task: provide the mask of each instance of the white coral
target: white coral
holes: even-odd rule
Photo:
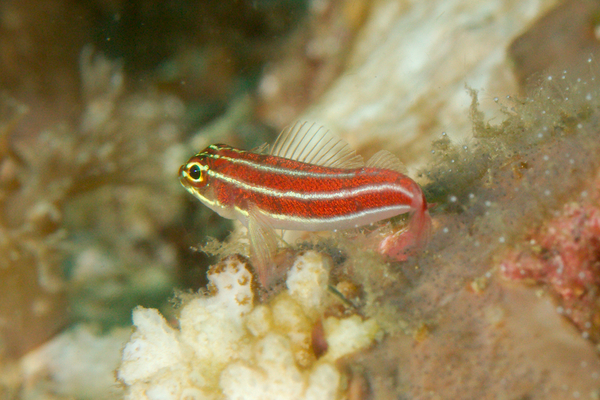
[[[155,310],[139,308],[134,311],[134,323],[137,329],[124,351],[122,364],[118,372],[119,379],[127,385],[127,398],[131,400],[220,399],[240,400],[265,399],[332,400],[342,398],[342,376],[334,364],[338,358],[370,345],[378,332],[377,324],[371,320],[364,321],[357,316],[344,319],[330,317],[322,320],[329,351],[318,361],[311,349],[311,332],[316,321],[322,318],[327,290],[328,269],[322,256],[313,252],[308,252],[296,260],[288,276],[287,289],[268,303],[254,307],[250,273],[244,260],[237,257],[230,257],[211,269],[209,274],[213,295],[209,297],[198,297],[190,301],[181,311],[180,330],[169,327],[163,317]]]
[[[165,320],[157,310],[138,307],[133,313],[133,322],[137,329],[133,334],[130,341],[123,350],[123,360],[118,375],[126,384],[130,385],[148,380],[153,377],[160,371],[166,370],[180,364],[183,358],[175,330],[168,326]]]
[[[325,266],[323,258],[318,253],[308,252],[303,257],[299,257],[294,263],[287,279],[286,284],[290,294],[305,310],[317,310],[323,306],[323,299],[327,292],[329,270]]]

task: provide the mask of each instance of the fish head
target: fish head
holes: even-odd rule
[[[201,152],[192,157],[183,165],[179,168],[179,179],[183,187],[189,192],[205,204],[212,203],[212,199],[207,198],[209,194],[210,181],[208,172],[210,168],[209,164],[209,160],[205,152]]]

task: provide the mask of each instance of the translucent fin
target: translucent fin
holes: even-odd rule
[[[270,274],[274,267],[273,265],[272,258],[277,249],[277,237],[274,230],[264,219],[257,207],[251,206],[249,210],[248,223],[248,231],[250,246],[251,259],[257,273],[260,282],[263,287],[267,289],[270,279]]]
[[[271,155],[290,159],[316,165],[335,168],[343,168],[347,169],[364,167],[364,163],[362,157],[356,154],[345,141],[336,137],[323,127],[317,127],[314,123],[302,122],[296,122],[294,125],[283,130],[275,142],[270,153]]]
[[[387,169],[402,173],[406,173],[406,168],[400,160],[393,154],[386,150],[381,150],[375,154],[370,158],[366,164],[367,167],[379,168],[383,169]]]
[[[431,236],[432,226],[431,216],[427,210],[428,208],[426,201],[419,189],[419,193],[415,193],[414,202],[412,206],[414,210],[407,228],[391,234],[387,234],[379,243],[377,247],[379,252],[397,261],[405,261],[408,257],[413,255],[425,248],[428,243]]]
[[[251,150],[253,153],[262,154],[269,154],[269,149],[270,147],[268,143],[263,143],[263,144]]]

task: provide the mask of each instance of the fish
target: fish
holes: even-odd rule
[[[264,145],[249,151],[222,144],[213,144],[191,157],[179,170],[179,180],[184,188],[206,206],[225,218],[239,220],[248,230],[251,257],[263,287],[269,280],[269,266],[273,255],[277,250],[277,230],[327,231],[353,228],[371,224],[407,213],[412,214],[407,230],[388,237],[380,243],[379,251],[399,260],[405,259],[406,249],[423,247],[427,242],[431,225],[427,202],[420,186],[404,173],[402,163],[390,152],[382,149],[365,162],[346,142],[313,123],[298,122],[281,132],[272,146]]]

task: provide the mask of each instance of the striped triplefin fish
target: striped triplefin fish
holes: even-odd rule
[[[406,249],[422,247],[427,241],[431,223],[423,193],[418,184],[402,172],[402,163],[385,149],[377,153],[366,163],[347,144],[324,129],[304,122],[295,124],[281,133],[272,147],[264,145],[252,151],[243,150],[222,144],[211,145],[191,158],[179,169],[179,178],[183,186],[204,204],[225,218],[238,219],[248,228],[251,256],[263,286],[267,280],[271,257],[278,247],[274,229],[291,230],[320,231],[353,228],[393,217],[408,212],[413,213],[407,231],[381,242],[379,251],[400,260]]]

